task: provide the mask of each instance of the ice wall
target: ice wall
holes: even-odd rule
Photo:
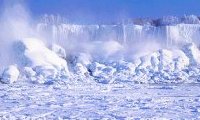
[[[107,25],[86,25],[64,24],[65,23],[56,24],[40,23],[37,25],[37,29],[40,33],[48,35],[49,38],[53,38],[52,41],[63,44],[70,44],[76,41],[76,42],[93,41],[103,41],[114,40],[119,42],[122,44],[136,44],[142,42],[149,42],[153,41],[161,44],[167,47],[173,46],[174,45],[178,45],[190,42],[199,43],[200,33],[200,24],[187,24],[183,23],[174,25],[156,26],[150,25],[141,25],[129,24]]]

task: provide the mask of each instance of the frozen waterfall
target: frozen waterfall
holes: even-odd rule
[[[61,44],[65,43],[66,44],[70,44],[71,42],[96,41],[105,41],[112,40],[120,42],[122,44],[135,44],[139,42],[150,42],[152,41],[157,42],[167,47],[174,45],[188,43],[190,42],[199,43],[198,39],[200,38],[200,24],[187,24],[183,23],[177,24],[160,26],[146,25],[127,24],[107,25],[83,25],[69,24],[61,23],[57,24],[39,23],[37,27],[38,32],[46,35],[53,39],[54,42]]]

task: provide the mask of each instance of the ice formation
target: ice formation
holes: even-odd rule
[[[69,73],[67,64],[66,60],[62,58],[64,54],[61,48],[57,46],[52,49],[54,50],[51,50],[48,48],[46,46],[42,41],[34,38],[26,38],[15,42],[14,45],[15,50],[16,48],[17,57],[16,55],[19,64],[24,70],[25,76],[31,77],[35,77],[35,80],[37,80],[37,82],[43,83],[49,81],[49,80],[53,80],[60,79],[64,77],[69,77]]]
[[[13,83],[17,81],[19,77],[20,72],[19,71],[16,65],[10,65],[9,67],[5,69],[3,73],[0,81],[3,83]]]
[[[182,47],[182,49],[161,49],[150,54],[136,58],[133,61],[117,60],[106,61],[102,60],[89,58],[92,56],[87,56],[87,54],[78,54],[69,56],[64,58],[65,54],[64,49],[57,45],[52,51],[44,45],[41,40],[30,38],[26,38],[25,40],[18,41],[14,44],[17,49],[18,47],[18,62],[21,69],[21,76],[25,76],[29,80],[33,82],[44,83],[51,81],[59,80],[63,80],[72,77],[76,74],[81,75],[85,80],[89,75],[95,82],[106,84],[119,82],[123,80],[128,80],[133,82],[146,83],[153,82],[151,83],[160,82],[188,82],[189,77],[198,77],[198,73],[199,58],[200,52],[196,45],[189,43]],[[19,74],[19,70],[15,67],[12,66],[3,73],[1,81],[5,83],[12,83],[18,79]],[[194,74],[189,73],[196,67]],[[67,62],[69,65],[68,67]]]
[[[43,37],[50,40],[42,40],[39,38],[22,38],[13,42],[13,50],[15,54],[16,63],[19,69],[14,70],[20,72],[15,76],[10,72],[10,68],[2,74],[2,81],[8,80],[9,81],[4,83],[11,83],[19,77],[19,79],[24,77],[28,80],[39,83],[47,83],[59,80],[78,79],[84,80],[89,78],[98,83],[107,84],[112,84],[125,81],[129,81],[138,83],[177,82],[175,83],[184,82],[199,82],[199,76],[200,52],[198,47],[200,34],[200,25],[198,19],[194,16],[185,17],[181,19],[170,17],[159,21],[157,25],[149,24],[127,24],[105,25],[79,25],[62,23],[51,18],[52,20],[45,19],[44,22],[37,24],[37,32],[44,35]],[[9,80],[5,77],[9,75],[10,76]]]
[[[37,25],[37,29],[43,34],[46,33],[47,35],[51,35],[51,36],[54,40],[55,41],[62,44],[69,44],[75,41],[80,41],[78,40],[87,41],[103,41],[114,40],[119,42],[122,44],[127,44],[139,42],[155,41],[167,46],[175,45],[181,44],[187,42],[193,42],[198,43],[198,42],[200,35],[199,31],[200,27],[200,21],[197,16],[191,15],[189,16],[184,16],[183,18],[171,17],[165,17],[162,19],[158,19],[154,24],[149,21],[150,24],[145,23],[143,24],[126,23],[122,23],[114,25],[110,24],[111,25],[82,25],[68,24],[63,22],[59,22],[59,18],[57,21],[56,17],[50,16],[46,16],[42,22]],[[84,36],[84,39],[81,37]]]

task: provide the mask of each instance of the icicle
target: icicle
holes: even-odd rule
[[[167,44],[166,42],[168,48],[169,44],[169,35],[168,26],[166,26],[166,34]]]
[[[123,23],[122,27],[123,25],[123,44],[125,44],[126,46],[127,40],[126,31],[126,27]]]

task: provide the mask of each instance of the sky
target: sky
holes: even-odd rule
[[[163,16],[167,16],[171,15],[176,16],[180,16],[193,14],[196,15],[200,15],[200,0],[0,0],[0,4],[4,3],[1,1],[11,1],[15,3],[18,1],[23,1],[28,9],[29,9],[32,15],[36,16],[40,16],[46,13],[49,14],[58,14],[62,16],[65,16],[69,21],[80,22],[86,22],[90,23],[101,22],[106,22],[119,21],[123,19],[142,18],[158,18]]]

